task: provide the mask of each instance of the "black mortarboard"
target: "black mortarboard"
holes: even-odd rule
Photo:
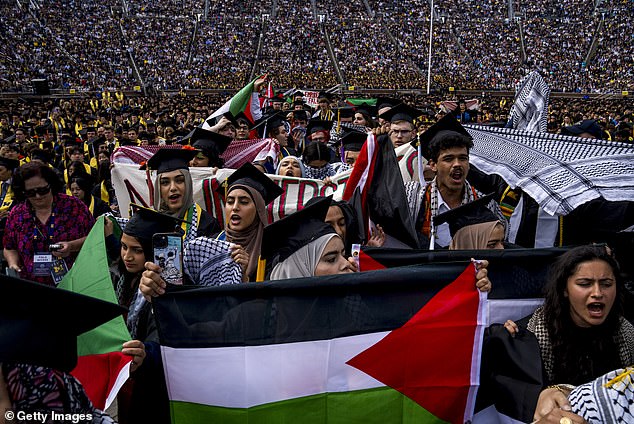
[[[312,134],[319,131],[330,131],[333,125],[333,121],[321,120],[315,119],[311,119],[307,126],[307,134]]]
[[[322,236],[328,234],[335,233],[334,227],[324,221],[332,200],[332,195],[314,203],[265,227],[263,237],[261,251],[261,258],[267,261],[267,266],[273,267],[276,264],[283,261],[299,249]]]
[[[416,149],[420,138],[422,156],[429,160],[431,156],[430,145],[432,142],[445,136],[458,134],[472,140],[471,136],[455,117],[453,114],[447,114],[410,143]]]
[[[353,118],[355,112],[354,108],[349,106],[344,106],[346,107],[341,107],[333,109],[332,108],[335,118]]]
[[[189,169],[189,163],[196,155],[198,151],[194,149],[159,149],[147,162],[147,168],[151,170],[156,170],[158,174],[172,171],[180,169]]]
[[[223,153],[232,141],[232,138],[221,134],[198,127],[197,127],[185,138],[190,140],[190,144],[194,147],[204,152],[216,151],[218,156]],[[209,154],[205,155],[209,157]]]
[[[368,103],[364,103],[357,105],[355,108],[355,113],[363,113],[371,117],[373,117],[376,115],[377,107],[372,105]]]
[[[0,156],[0,165],[3,166],[9,170],[11,170],[15,169],[20,166],[20,164],[19,160],[11,159],[3,157]]]
[[[281,126],[285,120],[286,111],[276,111],[275,113],[265,116],[253,127],[257,130],[260,137],[263,138],[267,137],[270,132],[273,128],[277,128]],[[266,129],[266,135],[265,132],[265,127]]]
[[[295,120],[301,119],[302,120],[308,120],[308,115],[306,111],[302,109],[303,110],[294,110],[293,112],[293,116]]]
[[[0,279],[0,362],[9,362],[24,363],[54,368],[63,371],[69,372],[75,367],[77,360],[77,336],[113,319],[123,313],[125,309],[116,304],[71,292],[66,290],[2,275]],[[50,319],[52,307],[55,312],[55,319]]]
[[[141,241],[147,243],[151,242],[153,235],[157,233],[172,233],[177,231],[179,227],[184,221],[169,215],[135,204],[131,204],[131,217],[123,231],[126,234],[137,238]],[[146,256],[149,256],[149,252],[146,252]]]
[[[356,131],[347,131],[340,140],[343,146],[345,151],[354,151],[352,152],[360,151],[367,138],[367,133],[360,132]]]
[[[239,112],[235,117],[236,122],[239,124],[243,121],[246,122],[249,127],[252,127],[253,123],[251,119],[247,117],[247,115],[243,112]]]
[[[377,111],[384,108],[389,107],[391,108],[401,103],[402,103],[402,101],[398,99],[387,97],[378,97],[376,103],[377,107]]]
[[[578,124],[561,128],[561,134],[565,135],[578,136],[583,133],[588,133],[592,135],[597,139],[601,139],[605,138],[603,135],[603,131],[600,127],[595,120],[584,120]]]
[[[284,97],[279,95],[277,95],[269,100],[271,101],[269,102],[274,103],[283,103],[286,101]]]
[[[239,125],[238,124],[238,123],[235,116],[230,112],[225,112],[222,116],[226,118],[228,120],[235,126]]]
[[[390,122],[403,121],[411,122],[415,119],[423,114],[423,112],[408,105],[402,103],[393,107],[389,110],[378,116],[385,120]]]
[[[260,171],[250,163],[247,162],[230,175],[225,182],[223,182],[220,188],[222,191],[222,195],[235,185],[244,185],[252,188],[258,191],[262,196],[266,206],[283,193],[282,189],[265,174]]]
[[[318,102],[323,100],[324,99],[328,101],[329,103],[332,99],[332,95],[331,94],[324,91],[320,91],[318,95]]]
[[[434,217],[433,221],[434,227],[448,222],[451,236],[453,237],[458,230],[466,226],[489,222],[498,221],[499,219],[487,206],[495,195],[493,193],[481,197],[471,202],[445,212]]]

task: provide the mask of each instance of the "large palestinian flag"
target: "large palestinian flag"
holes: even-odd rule
[[[475,289],[475,269],[470,263],[460,262],[355,274],[210,288],[171,291],[153,302],[158,326],[173,423],[243,423],[247,422],[268,423],[291,422],[314,423],[336,422],[383,423],[463,423],[472,416],[477,385],[479,357],[485,318],[484,311],[486,296]]]
[[[71,374],[81,382],[89,398],[96,407],[103,410],[114,400],[119,390],[128,378],[131,357],[121,354],[122,344],[131,338],[122,316],[118,316],[110,321],[77,337],[78,362]],[[72,268],[59,285],[61,288],[117,304],[117,300],[109,272],[104,235],[104,217],[100,217],[89,234]]]

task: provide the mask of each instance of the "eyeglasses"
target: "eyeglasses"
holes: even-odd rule
[[[46,185],[48,186],[40,187],[28,190],[25,190],[24,193],[27,198],[31,198],[36,196],[37,195],[43,196],[47,194],[51,191],[51,189],[50,185]]]

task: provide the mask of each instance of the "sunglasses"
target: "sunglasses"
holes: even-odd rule
[[[50,185],[46,185],[48,186],[40,187],[28,190],[25,190],[24,193],[27,198],[31,198],[36,196],[37,195],[43,196],[47,194],[51,191],[51,189]]]

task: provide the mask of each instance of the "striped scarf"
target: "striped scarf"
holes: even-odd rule
[[[424,235],[429,238],[432,234],[432,219],[438,215],[438,192],[436,178],[434,178],[431,183],[426,186],[425,191],[424,199],[425,209],[425,216],[422,229]],[[461,200],[461,205],[471,202],[479,197],[475,189],[465,179],[465,187],[462,202]],[[436,235],[436,228],[434,225],[433,231],[434,239]]]

